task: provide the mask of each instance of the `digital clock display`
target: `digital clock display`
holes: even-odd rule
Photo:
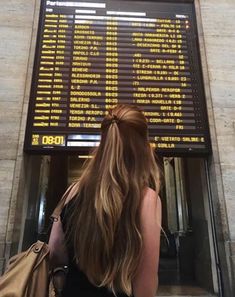
[[[65,146],[65,135],[49,135],[37,134],[33,134],[32,137],[32,146]]]
[[[208,154],[210,150],[210,141],[204,92],[200,64],[194,6],[190,3],[139,1],[48,1],[42,0],[37,46],[25,142],[25,150],[29,152],[49,153],[55,151],[74,151],[85,150],[99,144],[101,122],[108,109],[119,103],[127,103],[139,106],[143,111],[148,121],[150,140],[158,152],[164,155],[194,155]]]

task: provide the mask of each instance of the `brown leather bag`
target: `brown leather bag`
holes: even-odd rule
[[[48,293],[49,275],[49,249],[48,244],[38,241],[31,246],[28,250],[17,255],[11,258],[8,265],[7,269],[5,273],[0,279],[0,297],[27,297],[31,296],[38,297],[46,297]]]
[[[36,241],[28,250],[18,254],[11,258],[8,263],[7,268],[4,274],[0,279],[0,296],[3,297],[50,297],[54,296],[52,285],[50,283],[49,260],[49,246],[45,243],[40,241]],[[76,194],[76,184],[72,184],[67,190],[60,201],[53,213],[51,217],[55,220],[58,218],[65,203],[66,199],[72,199]]]

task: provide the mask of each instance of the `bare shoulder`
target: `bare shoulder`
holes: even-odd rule
[[[150,205],[154,206],[153,205],[160,207],[161,205],[161,200],[158,194],[152,189],[148,187],[145,190],[143,199],[142,203],[146,205]]]
[[[145,221],[152,220],[150,219],[156,220],[156,217],[158,222],[161,222],[161,211],[162,207],[160,198],[157,193],[153,189],[149,188],[146,188],[141,205],[141,215],[143,220]]]

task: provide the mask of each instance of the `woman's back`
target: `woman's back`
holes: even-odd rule
[[[63,290],[63,296],[75,297],[79,296],[80,297],[115,297],[115,295],[111,292],[107,288],[94,286],[88,279],[84,272],[81,271],[76,263],[74,256],[74,250],[72,242],[68,240],[66,244],[68,252],[68,267],[69,267],[66,284]],[[68,218],[71,216],[71,209],[73,206],[73,201],[71,200],[64,208],[61,214],[61,218],[62,226],[65,233]],[[127,295],[118,293],[116,297],[127,297]]]
[[[66,247],[68,251],[69,263],[71,267],[65,289],[71,290],[76,282],[71,283],[73,279],[77,281],[81,278],[88,281],[89,290],[103,290],[107,296],[113,296],[119,292],[130,296],[134,293],[135,297],[154,297],[157,285],[157,275],[160,239],[161,211],[160,200],[156,197],[159,190],[159,173],[148,138],[147,122],[142,112],[136,107],[124,105],[119,105],[107,114],[101,125],[101,141],[85,168],[77,185],[77,193],[70,203],[67,214],[65,209],[63,215],[63,229],[60,221],[54,224],[50,241],[51,249],[55,249],[57,240],[63,248],[63,242],[68,243],[64,250],[64,257],[66,261]],[[154,190],[149,189],[149,185],[153,186]],[[77,270],[77,277],[73,276]],[[65,292],[65,296],[71,296]]]

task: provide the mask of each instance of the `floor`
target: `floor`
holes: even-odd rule
[[[214,297],[217,295],[214,295],[208,292],[201,288],[194,286],[185,285],[183,286],[170,286],[162,285],[160,286],[159,287],[157,297],[165,297],[169,296],[173,297],[177,296],[186,297],[200,296],[201,297]]]

